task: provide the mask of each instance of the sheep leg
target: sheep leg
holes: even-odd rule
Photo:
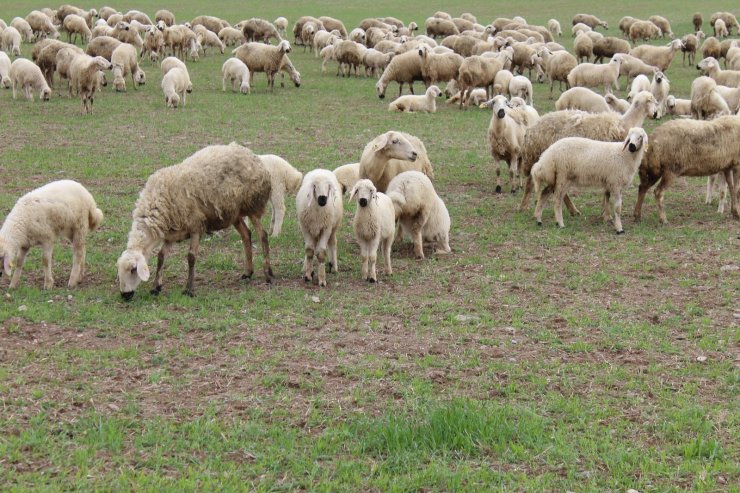
[[[12,288],[16,288],[19,283],[23,266],[27,255],[30,248],[21,248],[17,258],[17,263],[14,270],[13,275],[11,279],[9,287]]]
[[[369,260],[369,254],[367,246],[364,242],[360,244],[360,252],[362,261],[361,268],[361,276],[362,280],[368,280]]]
[[[624,234],[624,230],[622,226],[621,220],[622,198],[620,191],[616,191],[613,195],[614,198],[612,207],[614,216],[614,223],[616,234]]]
[[[566,193],[564,197],[564,202],[569,211],[570,215],[572,216],[576,216],[581,215],[581,213],[576,207],[572,201],[567,193]]]
[[[190,246],[187,259],[188,261],[188,278],[184,294],[190,297],[194,297],[194,286],[195,264],[199,248],[200,236],[198,233],[192,233],[190,241]]]
[[[714,186],[714,182],[715,180],[717,175],[711,175],[707,177],[707,182],[705,198],[705,204],[711,204],[712,200]]]
[[[497,193],[501,193],[502,189],[501,184],[501,176],[500,178],[501,171],[501,167],[499,162],[496,168],[496,185],[495,192]]]
[[[261,216],[255,215],[251,215],[249,218],[252,225],[259,237],[262,249],[263,257],[263,269],[265,276],[266,283],[270,283],[273,277],[273,272],[271,268],[269,242],[267,233],[264,229],[261,222]]]
[[[72,241],[73,247],[73,263],[72,268],[68,282],[68,287],[73,288],[77,286],[81,281],[84,274],[84,268],[86,253],[84,234],[78,231],[74,236]]]
[[[304,265],[303,269],[305,282],[311,282],[313,278],[314,274],[313,269],[313,264],[314,250],[311,246],[306,246],[305,249]]]
[[[337,243],[336,230],[332,231],[327,243],[327,247],[329,259],[329,272],[339,272],[338,266],[337,253]]]
[[[316,255],[318,264],[318,283],[319,287],[327,287],[326,276],[325,260],[326,258],[326,248],[317,251]]]
[[[540,189],[537,197],[534,216],[538,225],[541,226],[542,224],[542,213],[545,206],[548,198],[552,191],[551,187],[545,186]]]
[[[736,219],[740,219],[740,204],[738,204],[737,189],[737,184],[734,178],[734,172],[732,168],[730,168],[726,170],[725,169],[724,174],[725,178],[729,191],[731,203],[731,210],[732,216]],[[740,166],[736,166],[735,169],[740,174]]]
[[[611,191],[607,190],[604,193],[602,203],[602,217],[605,222],[608,222],[612,220],[612,216],[610,208]]]
[[[42,245],[43,252],[42,257],[42,262],[44,273],[44,285],[43,289],[50,289],[54,287],[54,281],[52,273],[52,260],[53,244],[47,243]]]
[[[566,187],[559,183],[556,183],[555,187],[554,196],[554,205],[553,203],[555,219],[557,223],[560,228],[564,228],[562,209],[564,198],[567,192]]]
[[[244,273],[241,277],[242,280],[250,279],[253,274],[253,252],[251,240],[251,232],[244,222],[243,218],[239,217],[234,224],[234,226],[242,239],[244,256]]]
[[[666,188],[671,185],[675,178],[674,174],[670,172],[666,172],[663,176],[655,191],[655,195],[659,212],[659,219],[662,224],[667,224],[667,219],[664,207],[664,196]]]
[[[276,237],[281,233],[282,224],[284,220],[285,212],[285,207],[284,200],[273,200],[273,206],[270,231],[271,236]]]
[[[377,251],[380,243],[380,239],[381,238],[377,237],[372,239],[366,250],[366,254],[369,261],[369,276],[364,277],[370,282],[373,283],[377,282],[376,264],[377,260]]]
[[[163,277],[163,269],[166,257],[169,253],[173,244],[172,242],[168,242],[166,241],[163,245],[158,253],[157,258],[157,268],[155,278],[155,285],[150,294],[157,295],[162,291],[163,283],[162,281]]]
[[[393,242],[393,237],[388,238],[382,242],[382,247],[384,256],[385,266],[386,275],[392,275],[391,256],[391,250]]]
[[[521,203],[519,209],[521,213],[529,208],[529,199],[532,191],[533,185],[533,181],[531,175],[527,177],[524,187],[524,192]]]

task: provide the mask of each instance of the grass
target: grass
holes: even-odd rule
[[[547,208],[544,228],[536,228],[530,214],[516,212],[520,195],[494,194],[494,172],[483,137],[491,114],[442,106],[436,115],[396,115],[375,97],[373,79],[339,79],[300,47],[290,56],[302,75],[303,85],[269,92],[260,73],[249,96],[221,92],[220,67],[226,56],[210,55],[188,65],[196,89],[182,110],[164,108],[158,67],[144,61],[148,85],[119,95],[108,88],[96,98],[94,116],[79,116],[80,101],[56,96],[48,103],[13,101],[8,90],[0,94],[0,209],[6,214],[21,194],[54,179],[74,178],[88,186],[106,215],[105,223],[88,240],[88,275],[78,291],[65,288],[72,257],[67,244],[54,249],[56,289],[42,292],[40,251],[30,253],[20,288],[11,292],[0,278],[0,490],[494,491],[738,491],[738,225],[703,203],[703,179],[689,179],[668,190],[666,203],[670,225],[660,226],[651,196],[637,225],[625,214],[626,235],[617,237],[600,219],[598,194],[583,190],[574,197],[583,214],[558,231]],[[206,145],[238,141],[261,153],[279,153],[302,171],[356,161],[368,140],[392,127],[420,136],[435,167],[437,189],[451,210],[453,254],[416,262],[408,243],[393,249],[394,275],[373,286],[361,282],[358,251],[349,223],[355,205],[348,205],[339,245],[341,273],[330,275],[328,290],[305,285],[300,276],[302,245],[291,200],[282,236],[271,241],[275,283],[239,282],[239,235],[228,230],[204,239],[197,265],[196,298],[183,297],[186,246],[178,245],[165,271],[165,291],[157,298],[140,289],[132,303],[120,302],[114,262],[124,248],[136,195],[153,170],[178,162]],[[481,21],[519,14],[540,25],[555,16],[565,28],[576,11],[594,12],[615,28],[621,15],[667,15],[678,35],[689,31],[694,4],[623,2],[599,6],[576,0],[543,3],[465,2],[284,2],[246,6],[241,2],[221,2],[207,8],[192,0],[159,3],[183,21],[205,12],[234,21],[253,16],[333,15],[353,27],[365,16],[390,15],[420,23],[437,9],[474,12]],[[675,60],[668,72],[673,94],[686,98],[696,71]],[[9,0],[0,9],[5,21],[42,6],[42,2]],[[535,103],[541,114],[554,108],[544,86],[535,84]],[[725,2],[702,2],[702,14],[731,9]],[[154,12],[149,3],[134,0],[124,6]],[[632,211],[636,190],[626,195],[624,211]]]

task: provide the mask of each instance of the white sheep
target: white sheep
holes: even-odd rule
[[[574,52],[579,64],[584,61],[588,62],[593,54],[593,42],[587,34],[583,32],[579,32],[575,38],[574,43]]]
[[[394,54],[392,53],[383,53],[371,48],[366,50],[363,55],[362,62],[365,67],[365,76],[370,75],[379,77],[388,65]]]
[[[133,219],[126,249],[117,261],[119,284],[122,297],[127,301],[131,300],[140,282],[149,280],[150,272],[146,260],[159,248],[153,295],[162,291],[162,276],[165,259],[175,243],[189,238],[188,278],[184,294],[194,296],[195,265],[202,235],[234,226],[241,238],[244,252],[244,272],[242,279],[249,279],[253,273],[251,233],[245,222],[248,217],[260,239],[264,261],[264,274],[268,283],[273,276],[270,264],[268,236],[260,222],[270,196],[271,183],[269,173],[260,159],[246,147],[233,143],[227,145],[213,145],[200,150],[179,164],[159,169],[150,176],[140,194],[132,215]]]
[[[665,73],[668,69],[676,53],[684,48],[683,40],[675,39],[665,46],[640,45],[632,49],[629,54],[641,60],[647,64],[655,66]]]
[[[722,19],[717,19],[714,24],[714,35],[719,38],[728,37],[729,33],[727,27],[725,23]]]
[[[670,90],[670,82],[666,76],[660,70],[654,74],[650,87],[650,91],[654,96],[658,105],[658,118],[662,118],[666,111],[666,98],[668,97]]]
[[[703,76],[695,79],[692,83],[690,96],[691,98],[691,112],[692,118],[700,120],[711,120],[719,116],[728,115],[731,113],[727,103],[717,90],[717,84],[713,79]]]
[[[600,64],[582,63],[572,69],[568,76],[568,82],[571,87],[579,86],[582,87],[588,87],[603,86],[606,94],[612,92],[612,86],[619,91],[619,84],[620,66],[622,59],[620,53],[613,56],[608,64]]]
[[[72,243],[73,255],[73,264],[68,283],[69,288],[76,287],[82,280],[85,270],[85,242],[88,232],[94,230],[102,223],[103,213],[97,206],[93,197],[81,184],[70,180],[62,180],[49,183],[26,194],[19,198],[0,229],[0,259],[4,273],[11,278],[10,289],[18,286],[25,259],[30,248],[41,245],[43,252],[44,289],[51,289],[54,285],[52,273],[52,256],[54,244],[58,237],[65,237]]]
[[[547,24],[548,29],[554,38],[555,36],[560,37],[562,36],[562,31],[560,23],[555,19],[550,19]]]
[[[270,154],[258,155],[270,174],[271,186],[270,201],[272,209],[271,224],[269,232],[274,238],[280,234],[285,214],[285,198],[286,194],[294,195],[297,191],[302,181],[303,175],[284,159],[276,155]]]
[[[546,150],[532,168],[531,172],[537,197],[535,216],[538,224],[542,225],[542,210],[549,195],[554,193],[554,205],[555,217],[559,227],[564,228],[562,211],[563,199],[571,186],[588,187],[597,187],[604,190],[604,215],[606,220],[613,216],[613,223],[617,234],[625,233],[621,221],[622,195],[633,179],[638,170],[648,143],[647,133],[640,127],[630,128],[624,143],[604,142],[578,137],[570,137],[559,140]],[[609,213],[608,201],[611,201],[612,214]]]
[[[135,89],[139,85],[144,85],[146,80],[145,72],[138,65],[136,50],[134,46],[127,43],[123,43],[112,52],[111,61],[114,80],[113,82],[116,91],[125,92],[126,88],[125,77],[131,75],[133,85]]]
[[[343,165],[333,170],[333,172],[341,186],[343,194],[352,189],[359,179],[360,162],[356,163],[352,163]]]
[[[343,215],[343,206],[341,190],[341,186],[332,172],[324,169],[316,169],[306,174],[296,197],[296,206],[299,225],[304,238],[305,252],[303,271],[305,282],[311,282],[314,278],[314,257],[318,264],[317,280],[319,287],[327,286],[325,263],[328,257],[330,268],[330,272],[339,270],[337,258],[337,235]]]
[[[628,80],[633,80],[638,74],[649,76],[659,69],[658,67],[647,64],[638,58],[628,54],[621,54],[622,62],[620,69],[620,75],[624,75],[628,77]]]
[[[410,170],[418,170],[433,179],[434,175],[424,144],[416,137],[403,132],[389,131],[376,137],[366,145],[360,159],[359,179],[367,178],[371,180],[379,191],[385,192],[390,181],[399,173]]]
[[[184,106],[186,105],[186,95],[190,82],[188,74],[181,68],[176,67],[169,70],[162,79],[161,86],[165,96],[166,107],[177,108],[180,103]]]
[[[22,37],[25,42],[32,43],[34,36],[33,30],[28,22],[24,18],[16,17],[11,20],[10,26],[18,30]]]
[[[630,88],[627,98],[629,101],[633,97],[640,92],[645,91],[651,91],[651,85],[650,81],[646,75],[640,74],[633,79]]]
[[[69,68],[70,84],[70,89],[75,88],[80,97],[82,104],[81,113],[90,114],[92,113],[95,92],[99,89],[99,71],[111,69],[111,63],[106,59],[100,56],[93,57],[83,54],[78,54],[72,61]]]
[[[386,88],[391,81],[395,81],[399,83],[399,97],[402,93],[404,83],[408,84],[410,92],[413,94],[413,81],[423,81],[421,65],[421,57],[414,51],[410,51],[393,57],[376,84],[376,93],[380,99],[384,99]]]
[[[740,87],[740,71],[732,70],[723,70],[721,69],[718,61],[713,57],[705,57],[696,67],[704,74],[715,80],[717,84],[729,87]]]
[[[711,204],[716,190],[719,194],[719,199],[717,212],[720,214],[724,214],[725,205],[729,187],[723,173],[716,173],[718,174],[711,175],[707,177],[707,186],[705,198],[705,204]]]
[[[719,94],[727,103],[729,108],[732,113],[736,113],[740,107],[740,87],[729,87],[721,85],[717,85],[716,89]]]
[[[271,92],[274,90],[274,81],[276,74],[280,71],[282,62],[285,55],[291,51],[290,43],[286,40],[282,40],[277,46],[267,45],[255,42],[243,44],[232,52],[235,56],[245,63],[249,69],[252,80],[255,72],[265,72]]]
[[[401,96],[389,104],[388,111],[409,112],[423,112],[436,113],[436,98],[440,96],[442,92],[437,86],[433,85],[426,90],[425,95],[409,95]]]
[[[509,102],[509,106],[513,109],[519,108],[526,113],[527,119],[527,124],[530,126],[537,122],[539,120],[540,116],[536,109],[532,106],[527,104],[525,100],[519,97],[513,96]]]
[[[679,116],[691,116],[691,99],[681,99],[677,98],[670,94],[666,99],[665,103],[666,113],[670,115]]]
[[[227,79],[233,90],[237,90],[237,83],[242,94],[251,94],[250,81],[250,73],[246,64],[237,58],[228,58],[222,66],[222,87],[223,91],[226,91]]]
[[[285,37],[287,26],[288,28],[288,20],[284,17],[280,17],[276,18],[273,22],[273,24],[277,30],[279,34],[283,37]]]
[[[85,19],[77,14],[70,14],[64,18],[63,25],[64,30],[68,33],[68,42],[73,43],[74,38],[80,37],[84,43],[88,43],[92,37],[92,33]]]
[[[5,52],[0,51],[0,85],[6,89],[12,87],[12,82],[10,76],[10,72],[11,62],[8,56]]]
[[[197,41],[201,46],[203,50],[203,53],[205,56],[207,47],[213,47],[218,49],[223,55],[226,47],[217,34],[207,30],[197,35]]]
[[[393,202],[386,194],[377,191],[371,180],[365,179],[358,181],[352,189],[349,200],[357,199],[358,207],[353,220],[353,227],[360,249],[360,253],[362,260],[361,274],[363,280],[373,283],[377,281],[376,266],[377,252],[379,245],[382,249],[385,262],[385,270],[387,275],[392,274],[391,257],[391,250],[395,235],[395,208]]]
[[[509,93],[511,97],[520,97],[526,101],[529,105],[533,105],[533,90],[531,81],[527,78],[521,75],[517,75],[512,77],[509,83],[508,93]]]
[[[389,185],[387,195],[392,200],[395,210],[395,216],[405,233],[413,239],[415,258],[420,259],[425,258],[423,250],[423,240],[433,243],[434,253],[445,254],[451,252],[449,244],[449,235],[451,223],[449,213],[442,199],[438,196],[430,179],[422,173],[417,171],[406,171],[396,176]]]
[[[628,101],[619,98],[613,94],[607,94],[603,97],[605,101],[611,110],[617,113],[621,114],[625,114],[630,108],[630,104]]]
[[[9,76],[11,81],[13,93],[13,99],[16,99],[16,94],[18,89],[23,91],[25,99],[33,101],[33,91],[38,92],[40,100],[48,101],[51,95],[51,91],[39,67],[28,59],[18,58],[11,65],[9,71]]]
[[[14,56],[21,56],[21,36],[17,29],[9,25],[0,35],[1,46],[3,51]]]
[[[229,46],[240,45],[246,42],[246,39],[242,31],[239,30],[232,27],[224,27],[218,34],[219,39],[226,45]]]
[[[560,98],[556,101],[555,106],[556,110],[560,110],[573,109],[585,111],[592,113],[604,113],[612,111],[603,96],[587,88],[579,87],[574,87],[561,94]]]

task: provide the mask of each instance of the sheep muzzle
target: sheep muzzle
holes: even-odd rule
[[[121,295],[124,301],[131,301],[133,297],[135,292],[134,291],[131,291],[127,292],[121,292]]]
[[[505,110],[503,109],[499,109],[497,113],[497,117],[500,119],[503,119],[505,116]]]
[[[629,151],[633,153],[637,151],[637,146],[633,143],[629,143],[629,147],[628,145]]]
[[[410,161],[415,161],[417,159],[418,155],[416,151],[412,151],[410,157]]]
[[[323,195],[322,195],[318,197],[317,201],[320,207],[324,207],[327,203],[327,196]]]
[[[361,198],[359,201],[359,205],[362,207],[366,207],[368,203],[368,200],[365,198]]]

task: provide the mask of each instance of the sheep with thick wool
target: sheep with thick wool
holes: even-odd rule
[[[630,109],[630,104],[628,101],[619,98],[613,94],[605,94],[604,99],[611,110],[617,113],[622,114],[626,113]]]
[[[0,51],[0,84],[2,87],[7,89],[12,87],[12,81],[10,77],[10,72],[11,62],[8,56],[5,52]]]
[[[556,101],[555,106],[556,110],[580,110],[592,113],[606,113],[611,111],[604,97],[597,93],[587,88],[579,87],[574,87],[561,94],[560,98]]]
[[[693,65],[695,57],[700,41],[705,38],[705,34],[699,30],[694,33],[690,33],[682,37],[681,40],[683,44],[682,50],[682,65],[685,64],[687,56],[689,65]]]
[[[549,21],[548,19],[547,27],[553,37],[557,36],[558,37],[562,37],[562,31],[560,23],[555,19],[550,19]]]
[[[9,26],[0,33],[0,44],[3,51],[14,56],[21,56],[21,42],[22,40],[21,35],[18,30],[11,26]]]
[[[316,169],[306,174],[296,196],[296,206],[299,226],[304,238],[305,250],[303,273],[305,282],[311,282],[315,276],[319,286],[324,288],[327,284],[325,262],[328,256],[331,271],[338,271],[337,250],[337,235],[343,215],[343,206],[341,186],[332,172],[324,169]],[[318,263],[318,267],[314,270],[314,260]]]
[[[135,89],[140,85],[144,85],[146,81],[145,73],[138,65],[137,55],[135,47],[127,43],[123,43],[112,52],[111,61],[113,76],[114,78],[113,83],[116,91],[125,92],[126,88],[125,77],[130,75],[132,79],[132,84]]]
[[[199,33],[196,37],[197,41],[201,46],[203,50],[203,54],[206,55],[206,48],[212,47],[218,49],[221,54],[224,54],[225,50],[225,44],[222,42],[217,34],[207,30],[205,32]]]
[[[566,51],[558,51],[554,52],[543,46],[538,52],[543,61],[545,74],[550,83],[550,99],[552,99],[552,93],[555,81],[559,81],[559,87],[562,93],[562,82],[566,83],[569,89],[567,77],[571,70],[578,65],[577,59],[571,54]]]
[[[394,53],[384,53],[372,48],[365,51],[362,58],[362,63],[365,67],[365,74],[366,76],[370,75],[380,77],[383,72],[390,62],[394,55]]]
[[[458,82],[462,95],[460,103],[461,109],[463,106],[463,101],[466,100],[470,92],[479,87],[485,88],[488,97],[491,96],[496,75],[499,71],[503,69],[506,62],[505,57],[492,58],[483,56],[472,56],[465,59],[460,67],[458,75]]]
[[[332,171],[333,172],[341,186],[343,194],[352,189],[359,179],[360,162],[356,163],[351,163],[340,166]]]
[[[592,50],[594,57],[594,63],[601,63],[604,58],[611,59],[616,54],[627,54],[630,50],[630,46],[627,41],[614,37],[603,37],[593,41],[593,46]]]
[[[18,58],[10,66],[9,72],[13,93],[13,99],[16,99],[17,91],[19,88],[23,93],[26,100],[33,101],[33,91],[37,92],[40,100],[48,101],[51,95],[51,91],[39,67],[28,59]]]
[[[650,91],[654,96],[658,105],[658,118],[662,118],[666,111],[666,98],[668,97],[670,90],[670,82],[663,72],[659,71],[654,74],[653,79],[650,85]]]
[[[422,173],[417,171],[406,171],[396,176],[389,184],[387,194],[392,201],[394,206],[396,219],[401,226],[403,232],[413,239],[415,258],[424,259],[423,244],[424,240],[433,243],[434,252],[438,254],[445,254],[451,252],[449,244],[449,234],[451,223],[449,213],[442,199],[438,196],[430,179]]]
[[[166,105],[168,107],[177,108],[180,103],[184,106],[186,105],[186,93],[190,92],[187,88],[192,87],[188,73],[180,67],[174,67],[165,74],[162,79],[161,86],[164,93]]]
[[[509,82],[508,92],[511,97],[519,97],[525,100],[529,105],[533,105],[533,89],[531,81],[528,78],[521,75],[517,75],[512,77]]]
[[[546,150],[532,168],[531,172],[537,197],[535,216],[538,224],[542,225],[542,211],[549,195],[554,194],[554,208],[555,218],[559,227],[564,228],[562,209],[564,197],[571,186],[588,187],[597,187],[604,190],[604,219],[612,219],[617,234],[625,233],[621,222],[622,194],[631,183],[638,170],[648,143],[648,136],[644,129],[637,127],[629,130],[624,142],[606,142],[577,137],[570,137],[559,140]]]
[[[68,38],[68,42],[73,43],[75,38],[80,37],[83,43],[88,43],[92,36],[92,32],[84,18],[75,14],[67,15],[63,22],[63,29],[67,32]]]
[[[717,84],[729,87],[740,87],[740,71],[732,70],[721,70],[718,60],[713,57],[706,57],[696,66],[699,71],[715,80]]]
[[[573,44],[574,48],[574,52],[577,59],[579,63],[588,62],[593,54],[593,42],[589,36],[585,33],[581,32],[576,36]]]
[[[117,39],[110,36],[101,36],[91,40],[84,52],[90,56],[100,56],[110,61],[112,58],[113,51],[123,43]]]
[[[226,92],[227,80],[234,91],[238,90],[243,94],[251,94],[250,81],[250,73],[246,64],[237,58],[228,58],[222,66],[222,90]]]
[[[274,237],[280,234],[285,215],[285,198],[286,194],[294,195],[298,191],[304,174],[297,170],[286,160],[276,155],[270,154],[258,155],[261,160],[270,174],[271,186],[270,200],[272,211],[269,233]]]
[[[640,45],[632,49],[629,54],[640,59],[647,64],[655,66],[663,72],[667,71],[676,53],[681,50],[684,45],[680,39],[673,39],[668,45],[664,46]]]
[[[36,39],[41,39],[47,37],[55,39],[59,37],[59,33],[49,16],[38,10],[33,10],[24,18],[31,28]]]
[[[612,87],[619,90],[619,83],[620,67],[622,60],[621,55],[619,54],[613,56],[608,64],[600,64],[582,63],[573,68],[568,75],[568,82],[571,87],[590,87],[603,86],[606,94],[612,92]]]
[[[407,112],[417,112],[436,113],[436,98],[440,96],[443,92],[435,85],[431,85],[426,91],[425,95],[407,95],[401,96],[389,104],[388,111]]]
[[[593,29],[595,29],[598,27],[602,27],[606,30],[608,30],[608,23],[599,19],[599,18],[595,16],[590,14],[579,13],[573,16],[572,25],[575,25],[579,23],[583,23]]]
[[[620,75],[626,76],[630,81],[641,74],[647,76],[653,75],[659,68],[655,66],[649,65],[637,58],[629,54],[621,54],[620,57],[622,60],[620,67]]]
[[[647,76],[641,74],[636,76],[630,85],[630,88],[627,97],[628,100],[640,92],[645,91],[651,91],[651,85],[650,81]]]
[[[16,17],[11,20],[9,26],[15,28],[21,35],[23,40],[29,43],[33,41],[34,35],[33,30],[28,22],[24,18]]]
[[[267,78],[271,93],[274,89],[274,82],[275,76],[280,70],[283,59],[291,50],[290,44],[287,40],[283,40],[277,46],[267,45],[260,43],[246,43],[235,49],[232,53],[248,66],[252,80],[255,72],[264,72]]]
[[[690,96],[691,100],[690,106],[692,118],[699,120],[710,120],[725,115],[729,115],[731,112],[727,103],[717,90],[717,82],[707,76],[703,76],[695,79],[692,83]]]
[[[661,29],[651,22],[644,20],[635,20],[629,24],[628,36],[634,45],[639,40],[649,41],[651,39],[660,37],[662,33]]]
[[[720,96],[724,99],[728,106],[732,114],[738,113],[737,112],[740,108],[740,87],[729,87],[721,85],[717,85],[716,90]]]
[[[359,245],[362,262],[361,273],[362,279],[372,283],[377,282],[376,263],[378,247],[381,247],[385,263],[386,276],[392,274],[391,257],[391,250],[395,235],[395,208],[393,202],[386,194],[379,192],[369,179],[358,180],[351,191],[349,201],[356,199],[358,206],[353,221],[353,229]]]
[[[673,95],[669,95],[666,99],[665,105],[666,109],[666,114],[677,116],[691,116],[691,99],[683,99],[677,98]]]
[[[0,229],[0,276],[3,272],[8,276],[12,276],[9,288],[16,288],[19,283],[23,266],[28,252],[32,247],[41,246],[43,251],[44,289],[51,289],[55,285],[52,273],[52,255],[54,245],[58,237],[65,237],[72,243],[73,263],[67,287],[74,288],[80,283],[85,274],[86,239],[88,232],[95,230],[102,223],[103,214],[90,193],[80,183],[70,180],[61,180],[49,183],[26,194],[19,198]]]
[[[665,37],[667,34],[672,40],[674,37],[670,23],[666,18],[658,15],[653,15],[648,18],[648,21],[652,23],[661,30],[661,37]]]
[[[660,180],[655,192],[660,222],[668,223],[664,207],[664,192],[679,176],[709,176],[719,173],[723,173],[729,188],[732,214],[735,219],[740,219],[740,205],[738,201],[737,187],[740,183],[738,176],[740,172],[740,116],[723,116],[710,121],[701,121],[690,119],[676,119],[660,125],[651,135],[651,144],[639,169],[640,183],[634,214],[636,220],[640,220],[643,201],[648,190]]]
[[[376,84],[376,93],[380,99],[384,99],[386,89],[390,82],[394,81],[399,83],[399,97],[402,93],[404,84],[408,84],[410,93],[414,95],[413,86],[414,81],[423,81],[421,64],[422,64],[421,58],[417,52],[410,51],[393,57]]]
[[[218,32],[218,36],[221,41],[227,46],[237,46],[242,44],[246,42],[246,39],[242,31],[232,27],[227,27]]]
[[[419,57],[421,58],[421,66],[422,78],[426,84],[432,84],[445,83],[457,78],[459,69],[463,61],[463,57],[456,53],[440,54],[434,53],[432,49],[426,45],[421,45],[418,50]]]
[[[92,114],[94,101],[95,92],[99,89],[99,73],[104,70],[108,70],[112,67],[111,62],[100,56],[92,57],[85,54],[78,54],[72,61],[69,68],[70,83],[70,87],[75,89],[80,97],[82,104],[81,113],[86,114]]]
[[[154,294],[160,294],[163,285],[162,278],[164,262],[174,243],[189,239],[188,276],[185,294],[194,296],[195,265],[202,235],[234,226],[241,238],[244,252],[244,272],[242,279],[251,278],[253,271],[251,233],[245,222],[248,217],[260,239],[264,261],[264,272],[268,283],[272,277],[269,256],[269,241],[260,221],[270,197],[271,185],[270,174],[260,159],[246,147],[232,143],[205,147],[178,164],[157,170],[150,176],[140,194],[133,212],[133,219],[126,249],[119,258],[117,264],[121,296],[127,301],[131,299],[140,283],[149,279],[148,258],[158,249]]]
[[[419,171],[433,179],[434,173],[424,145],[418,138],[403,132],[393,131],[388,131],[376,137],[366,145],[360,158],[359,179],[371,179],[378,191],[385,192],[391,180],[397,175],[404,171],[413,170]]]

